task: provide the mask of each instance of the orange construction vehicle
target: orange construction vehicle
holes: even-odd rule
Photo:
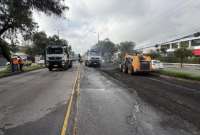
[[[121,64],[120,65],[120,70],[125,73],[131,74],[139,72],[148,73],[152,71],[151,58],[150,56],[146,56],[141,54],[134,53],[136,54],[125,54],[125,56]]]

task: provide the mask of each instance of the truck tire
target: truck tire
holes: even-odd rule
[[[50,70],[48,71],[52,71],[52,67],[47,68]]]
[[[69,68],[72,68],[72,61],[70,61],[69,66]]]
[[[132,75],[133,74],[133,70],[132,66],[129,66],[128,69],[128,74]]]
[[[122,71],[123,73],[127,73],[127,68],[124,64],[122,67]]]
[[[120,72],[123,72],[123,67],[124,66],[120,65]]]
[[[68,68],[68,66],[66,64],[63,68],[63,70],[67,70]]]

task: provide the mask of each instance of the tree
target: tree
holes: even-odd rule
[[[132,53],[134,49],[135,45],[135,42],[129,41],[124,41],[126,42],[121,42],[118,46],[118,48],[120,52],[119,56],[120,60],[121,61],[127,52],[128,53]]]
[[[99,41],[99,43],[98,43],[92,48],[95,49],[99,52],[100,52],[101,56],[105,58],[104,59],[108,60],[106,61],[111,61],[111,59],[113,55],[117,50],[116,45],[111,41],[107,38],[108,39],[102,40],[104,41]]]
[[[59,36],[55,35],[53,35],[53,36],[48,38],[49,42],[49,45],[61,45],[68,46],[68,41],[64,40],[65,39],[60,39]]]
[[[45,32],[37,32],[36,34],[35,32],[32,38],[33,44],[33,54],[43,55],[44,53],[44,51],[46,47],[48,44],[48,40],[47,36]]]
[[[18,46],[16,45],[20,43],[17,41],[13,41],[12,39],[10,45],[9,43],[10,49],[13,53],[15,53],[19,51],[19,50]]]
[[[53,14],[59,16],[61,16],[67,7],[63,4],[62,0],[0,0],[0,37],[3,38],[9,34],[12,34],[18,32],[16,31],[24,32],[28,33],[33,31],[36,26],[36,23],[33,21],[32,16],[33,9],[38,11],[43,12],[49,15]]]
[[[165,55],[167,52],[167,48],[161,48],[160,51]]]
[[[33,43],[31,46],[26,46],[25,52],[30,55],[32,56],[39,55],[43,55],[46,47],[49,45],[60,45],[67,46],[67,51],[69,52],[73,51],[72,50],[71,46],[68,45],[68,41],[64,39],[60,39],[57,35],[55,35],[48,37],[46,33],[43,31],[39,32],[37,32],[32,35],[31,39]]]
[[[30,55],[30,56],[34,56],[35,54],[36,53],[32,50],[34,50],[32,46],[27,46],[29,45],[25,46],[25,48],[24,53]]]
[[[123,42],[122,41],[118,47],[121,53],[129,53],[133,52],[133,50],[135,46],[135,42],[127,41]]]
[[[8,60],[6,61],[10,61],[11,56],[10,49],[8,46],[8,43],[5,41],[1,39],[0,39],[0,48],[2,55]]]
[[[192,56],[192,51],[186,48],[180,48],[176,49],[174,53],[176,57],[180,59],[181,67],[182,68],[183,67],[183,63],[184,59],[190,56]]]
[[[150,50],[150,51],[147,55],[151,57],[153,59],[158,59],[160,57],[160,53],[158,51]]]

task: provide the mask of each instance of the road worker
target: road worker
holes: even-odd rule
[[[14,63],[14,58],[11,58],[10,60],[11,68],[12,72],[15,72]]]
[[[18,55],[18,60],[19,70],[22,71],[23,71],[23,67],[24,63],[21,57],[19,56]]]
[[[14,58],[11,58],[12,72],[16,72],[18,69],[18,61],[17,57],[12,57]]]

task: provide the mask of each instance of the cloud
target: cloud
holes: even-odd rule
[[[66,39],[70,42],[73,47],[75,51],[81,52],[83,53],[85,51],[97,42],[97,33],[100,32],[100,39],[109,38],[116,43],[127,40],[136,42],[138,46],[145,45],[153,44],[157,42],[161,42],[184,35],[200,30],[200,20],[198,16],[199,12],[200,1],[192,0],[124,0],[69,0],[65,3],[70,6],[70,10],[66,12],[66,19],[58,18],[54,16],[50,17],[43,14],[34,13],[35,22],[36,21],[39,23],[40,29],[45,31],[50,35],[59,33],[61,37]]]

